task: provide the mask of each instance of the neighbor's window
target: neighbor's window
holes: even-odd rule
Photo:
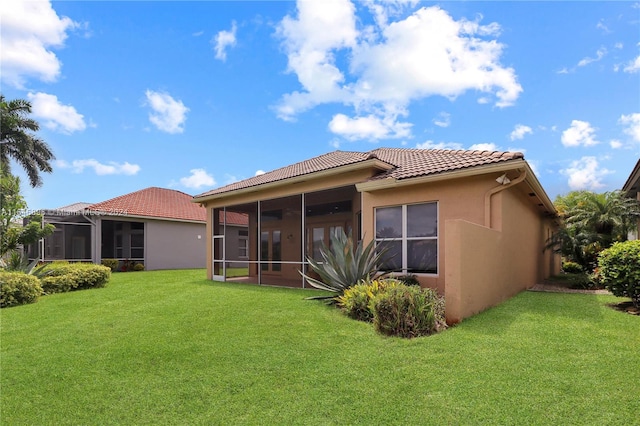
[[[422,273],[437,274],[438,252],[438,204],[434,203],[426,203],[379,208],[375,208],[376,247],[388,249],[379,268],[385,271],[396,271],[406,273]]]

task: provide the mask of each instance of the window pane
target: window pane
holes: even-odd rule
[[[136,249],[132,248],[131,251],[131,257],[134,258],[144,258],[144,249]]]
[[[274,262],[272,265],[272,271],[281,271],[281,264],[278,262],[281,261],[281,231],[277,231],[277,230],[272,232],[272,259]]]
[[[324,240],[324,228],[313,228],[312,233],[312,258],[317,261],[322,261],[322,256],[320,250],[323,246]]]
[[[433,237],[437,236],[437,203],[430,203],[426,204],[407,205],[407,237]]]
[[[428,240],[411,240],[407,242],[407,264],[408,272],[419,273],[437,273],[437,240],[430,239]]]
[[[385,254],[383,255],[382,260],[380,267],[380,271],[398,271],[402,270],[402,241],[384,241],[377,243],[377,247],[378,251],[382,250],[386,250]]]
[[[269,232],[261,232],[261,249],[260,258],[261,262],[261,269],[264,271],[268,271],[269,267],[267,262],[269,254]]]
[[[375,209],[376,231],[376,238],[398,238],[402,237],[402,207],[398,206],[399,207],[379,208]]]
[[[134,247],[143,247],[144,245],[144,235],[140,234],[132,234],[131,237],[131,246]]]

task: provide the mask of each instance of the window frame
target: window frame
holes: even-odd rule
[[[440,220],[439,201],[430,201],[428,202],[420,202],[404,204],[374,207],[374,235],[376,247],[379,243],[389,242],[401,242],[401,271],[395,271],[404,274],[409,273],[422,276],[438,277],[440,270]],[[435,236],[425,237],[408,237],[408,207],[418,205],[428,205],[435,204],[436,211],[435,215],[436,225],[436,229]],[[435,266],[436,272],[416,272],[408,270],[408,246],[410,241],[424,241],[426,240],[436,241],[436,259]],[[401,235],[398,237],[385,237],[379,238],[377,230],[378,220],[378,211],[382,209],[390,209],[393,208],[401,208]]]

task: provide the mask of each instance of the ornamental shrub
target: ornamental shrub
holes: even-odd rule
[[[51,275],[43,277],[40,281],[44,294],[50,294],[68,292],[75,288],[75,282],[73,277],[70,273],[66,275],[52,276]]]
[[[374,326],[378,332],[387,335],[410,338],[433,334],[446,327],[444,305],[444,300],[432,289],[424,289],[414,286],[399,285],[377,296],[372,302]]]
[[[53,277],[68,276],[72,281],[71,287],[69,291],[83,289],[104,287],[111,277],[111,272],[110,268],[101,265],[97,265],[90,263],[61,263],[53,262],[50,267],[48,277]]]
[[[375,280],[371,281],[365,280],[361,281],[356,285],[346,289],[343,294],[337,298],[338,304],[347,315],[351,318],[362,321],[369,322],[373,321],[373,313],[371,303],[381,293],[400,284],[399,280],[390,279],[385,280]]]
[[[134,271],[144,271],[145,269],[145,268],[144,264],[140,263],[136,263],[133,268]]]
[[[569,261],[564,261],[562,265],[562,269],[565,273],[576,274],[583,273],[584,271],[581,265],[575,262]]]
[[[101,264],[111,269],[112,273],[113,272],[117,271],[119,263],[120,262],[116,259],[112,259],[106,258],[101,260]]]
[[[42,289],[39,280],[34,276],[19,272],[8,272],[0,271],[0,308],[15,306],[37,302],[38,298],[42,293]]]
[[[617,297],[630,297],[634,306],[640,308],[640,240],[620,242],[614,243],[611,247],[601,252],[598,258],[598,275],[603,285]]]

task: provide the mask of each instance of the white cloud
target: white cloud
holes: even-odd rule
[[[173,98],[169,94],[146,90],[145,95],[149,106],[151,107],[152,111],[149,115],[149,120],[160,130],[171,134],[182,133],[184,130],[184,124],[186,120],[186,113],[190,110],[182,102]]]
[[[495,151],[497,150],[497,146],[493,143],[477,143],[479,144],[475,144],[471,145],[468,149],[470,150],[487,151]]]
[[[463,145],[458,143],[452,142],[440,142],[436,143],[431,140],[424,141],[426,142],[416,144],[416,148],[421,149],[447,149],[458,150],[463,149]]]
[[[324,103],[339,103],[353,107],[355,119],[375,117],[380,122],[391,117],[406,116],[411,101],[432,96],[442,96],[452,99],[468,91],[480,92],[485,101],[491,96],[498,107],[512,106],[522,91],[513,69],[504,67],[500,63],[503,46],[494,39],[500,31],[499,24],[480,25],[478,21],[456,20],[439,7],[422,7],[405,19],[387,23],[388,18],[396,14],[388,12],[416,3],[409,1],[397,1],[392,4],[376,2],[365,4],[374,12],[376,24],[358,29],[354,4],[347,0],[334,0],[326,2],[313,2],[301,0],[297,5],[297,17],[287,16],[279,23],[277,31],[288,57],[288,71],[296,75],[302,90],[285,94],[275,109],[280,119],[293,120],[297,114]],[[399,133],[378,130],[367,133],[383,137],[395,137]]]
[[[215,58],[220,60],[224,62],[226,59],[226,51],[228,47],[232,47],[236,45],[236,38],[237,26],[235,21],[233,21],[231,31],[226,31],[224,30],[219,32],[211,41],[214,46],[215,54]]]
[[[266,173],[264,170],[259,169],[259,170],[256,171],[254,176],[258,176],[262,175]]]
[[[572,162],[568,168],[560,171],[564,175],[568,176],[568,185],[573,190],[596,190],[605,186],[602,182],[603,177],[614,172],[600,167],[596,157],[587,156]]]
[[[614,139],[609,142],[611,148],[614,149],[618,149],[623,147],[624,146],[622,142]]]
[[[56,162],[57,166],[61,168],[70,169],[75,173],[82,173],[85,168],[92,168],[97,175],[136,175],[140,170],[140,166],[135,164],[131,164],[127,162],[120,164],[116,162],[108,162],[107,164],[103,164],[94,159],[85,159],[81,160],[75,160],[70,163],[68,163],[62,160]]]
[[[578,67],[582,67],[594,62],[600,61],[607,53],[607,49],[603,47],[602,47],[596,51],[596,58],[586,57],[579,61],[577,65]]]
[[[636,142],[640,142],[640,113],[635,113],[627,115],[622,115],[618,122],[621,124],[626,126],[624,132],[630,136]]]
[[[640,55],[633,60],[628,63],[623,69],[624,72],[631,73],[635,73],[640,71]]]
[[[331,132],[349,140],[372,139],[400,138],[410,136],[410,130],[412,125],[409,123],[398,122],[395,117],[378,117],[371,115],[360,117],[350,118],[343,114],[335,114],[328,126]]]
[[[437,117],[433,119],[433,123],[437,126],[446,128],[447,126],[448,128],[451,123],[451,114],[446,112],[440,112]]]
[[[82,131],[86,129],[86,125],[83,115],[78,113],[74,107],[70,105],[64,105],[60,103],[55,95],[38,92],[34,94],[30,92],[27,97],[31,104],[34,117],[44,120],[44,126],[52,130],[67,134],[70,134],[77,131]]]
[[[215,179],[211,175],[207,173],[205,169],[192,169],[190,171],[191,175],[187,177],[183,177],[179,180],[181,185],[188,188],[200,188],[204,186],[212,187],[216,184]]]
[[[514,129],[510,134],[509,136],[512,141],[516,140],[520,140],[523,139],[526,134],[532,134],[533,132],[532,128],[528,126],[520,124],[517,124],[514,128]]]
[[[595,138],[595,130],[588,122],[577,120],[572,120],[571,126],[562,133],[561,140],[562,144],[567,147],[588,146],[592,146],[599,143]]]
[[[14,1],[0,1],[0,14],[2,21],[0,32],[2,43],[0,54],[2,69],[2,81],[17,88],[23,88],[27,78],[35,78],[49,83],[54,81],[60,76],[61,62],[51,49],[63,47],[68,31],[80,26],[68,17],[59,17],[52,7],[49,1]]]

